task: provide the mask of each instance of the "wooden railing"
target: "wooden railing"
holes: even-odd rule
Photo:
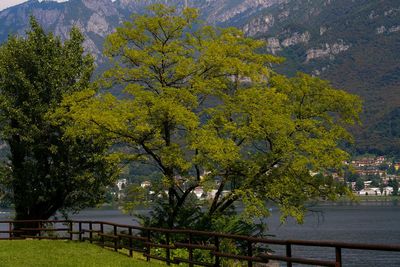
[[[291,267],[293,263],[312,265],[342,267],[342,249],[359,250],[388,251],[400,254],[400,245],[362,244],[322,241],[287,240],[268,239],[238,235],[191,230],[154,228],[120,224],[100,221],[54,220],[37,221],[0,221],[0,240],[10,240],[31,238],[36,239],[63,239],[85,241],[98,244],[103,247],[110,247],[117,251],[121,249],[126,249],[131,257],[134,251],[143,253],[147,260],[156,259],[171,264],[187,263],[190,267],[195,266],[221,266],[221,260],[233,259],[245,262],[250,267],[257,262],[264,263],[273,260],[286,262],[287,266]],[[292,246],[330,247],[335,249],[335,261],[328,260],[294,257],[292,255]],[[274,255],[259,249],[266,245],[279,245],[284,247],[286,255]],[[222,243],[228,239],[243,248],[239,251],[245,251],[240,255],[224,250]],[[207,251],[209,256],[207,261],[199,260],[194,257],[194,250]],[[172,251],[183,248],[187,257],[175,256]],[[163,249],[162,253],[153,254],[154,249]]]

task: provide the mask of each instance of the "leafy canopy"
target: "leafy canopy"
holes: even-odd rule
[[[69,138],[65,136],[63,128],[72,123],[64,118],[52,118],[64,95],[79,92],[90,85],[90,78],[94,68],[92,57],[83,54],[83,35],[75,28],[70,33],[70,38],[63,43],[51,34],[46,34],[34,18],[31,18],[31,28],[25,37],[10,37],[8,41],[0,47],[0,135],[9,147],[9,159],[5,168],[8,172],[1,181],[9,193],[15,206],[17,219],[46,219],[59,210],[78,209],[95,204],[101,200],[105,189],[116,177],[116,165],[104,157],[109,145],[104,138],[89,137],[85,138]]]
[[[59,111],[75,120],[75,124],[66,131],[72,136],[103,135],[122,147],[127,159],[157,166],[163,175],[163,192],[166,202],[161,205],[165,217],[159,216],[153,224],[172,227],[177,225],[204,228],[211,228],[231,213],[234,201],[240,200],[247,206],[242,218],[252,218],[266,215],[265,200],[274,201],[281,209],[284,217],[291,215],[302,221],[305,202],[310,199],[322,197],[333,199],[345,189],[328,176],[312,174],[340,170],[348,154],[339,147],[342,142],[352,140],[344,126],[357,122],[362,103],[357,97],[331,87],[328,82],[303,74],[290,78],[274,73],[270,65],[280,63],[280,58],[260,52],[265,45],[263,41],[245,37],[240,30],[233,28],[221,29],[203,25],[197,21],[197,10],[185,9],[181,15],[173,8],[162,5],[152,5],[147,15],[135,16],[107,38],[105,52],[113,62],[113,67],[105,72],[102,79],[96,83],[100,86],[122,86],[125,97],[118,98],[106,91],[90,89],[67,96],[64,100],[64,105],[69,108]],[[186,210],[193,208],[191,194],[197,186],[214,189],[212,198],[205,204],[206,210]]]

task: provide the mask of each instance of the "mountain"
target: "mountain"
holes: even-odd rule
[[[399,114],[400,98],[400,2],[396,0],[323,0],[318,1],[295,0],[282,3],[261,11],[243,25],[248,34],[269,40],[269,50],[285,57],[287,61],[280,69],[289,74],[299,71],[315,74],[331,81],[333,85],[361,96],[364,101],[364,111],[362,116],[363,126],[353,130],[356,134],[357,148],[359,152],[392,153],[400,153],[400,128],[399,119],[394,114]]]
[[[267,40],[269,52],[285,57],[287,61],[276,69],[289,75],[302,71],[330,80],[335,87],[360,95],[364,101],[364,111],[362,116],[363,126],[352,129],[355,134],[358,153],[370,152],[400,154],[400,80],[400,13],[400,2],[395,0],[216,0],[187,0],[189,5],[200,9],[201,19],[210,24],[221,26],[235,26],[241,28],[250,36]],[[27,26],[29,15],[33,14],[46,29],[65,39],[70,28],[75,25],[81,29],[87,38],[85,44],[86,49],[96,57],[97,63],[101,66],[105,61],[101,54],[103,39],[133,13],[143,13],[147,5],[160,2],[183,8],[185,0],[145,0],[141,1],[129,0],[72,0],[62,3],[47,1],[42,2],[32,0],[0,12],[0,43],[6,40],[9,34],[23,34]]]
[[[76,26],[80,28],[86,35],[86,39],[85,46],[88,52],[92,53],[100,64],[103,60],[101,54],[103,40],[105,36],[109,34],[119,25],[124,21],[129,19],[132,13],[143,13],[148,5],[161,2],[181,8],[184,6],[185,1],[179,0],[166,0],[162,1],[152,0],[134,1],[136,0],[119,0],[115,1],[107,0],[72,0],[60,3],[53,1],[45,1],[31,0],[19,5],[15,6],[0,12],[0,43],[6,40],[9,34],[23,34],[29,23],[29,16],[34,15],[44,27],[64,39],[66,38],[71,27]],[[250,13],[254,10],[271,6],[279,0],[247,0],[243,1],[221,0],[192,0],[187,2],[192,6],[202,10],[202,19],[213,24],[227,22],[240,15]]]

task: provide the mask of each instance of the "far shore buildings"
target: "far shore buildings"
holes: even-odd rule
[[[384,156],[378,156],[380,157],[372,158],[364,158],[356,160],[351,161],[351,165],[352,165],[357,168],[358,167],[378,167],[382,164],[385,163],[386,159]]]
[[[365,195],[376,196],[387,195],[391,195],[393,192],[393,187],[390,187],[389,186],[382,188],[382,189],[374,187],[368,188],[363,189],[358,192],[358,195]]]
[[[364,187],[365,188],[355,193],[359,195],[389,195],[393,194],[393,188],[388,185],[390,180],[396,180],[400,181],[400,176],[395,174],[387,174],[387,168],[390,167],[394,168],[396,171],[400,170],[400,163],[394,163],[388,160],[383,156],[379,156],[377,157],[366,157],[359,159],[351,161],[350,164],[353,168],[355,172],[359,175],[364,178]],[[379,176],[381,185],[379,188],[371,186],[372,181],[368,180],[369,176]],[[355,182],[352,182],[351,185],[354,191],[355,189]]]
[[[355,190],[356,186],[356,182],[348,182],[348,184],[353,190],[355,194],[367,196],[376,196],[393,195],[393,187],[389,186],[391,180],[396,180],[400,181],[400,175],[394,174],[388,174],[386,170],[388,166],[396,170],[400,170],[400,162],[396,163],[389,161],[383,156],[379,156],[377,157],[367,157],[346,162],[346,164],[350,165],[356,173],[363,177],[364,185],[364,189],[357,191]],[[205,188],[202,186],[198,186],[193,190],[193,194],[199,199],[204,200],[213,199],[218,191],[214,188]],[[186,180],[180,176],[176,176],[175,180],[185,191],[188,185]],[[120,191],[119,196],[122,190],[128,185],[127,179],[119,179],[116,185]],[[323,175],[331,175],[336,181],[345,182],[344,178],[341,174],[335,173],[327,173]],[[380,180],[380,186],[376,188],[376,183],[372,183],[368,176],[379,176]],[[147,188],[151,190],[152,184],[150,181],[147,180],[140,183],[141,188]],[[202,181],[210,172],[205,172],[199,177]],[[225,190],[220,193],[223,196],[229,193],[229,190]],[[310,172],[310,175],[314,176],[319,173]],[[150,194],[154,194],[155,191],[149,191]],[[218,185],[218,181],[216,180],[216,188]],[[164,194],[168,194],[167,190]],[[372,187],[371,183],[375,185]]]
[[[151,187],[151,182],[149,181],[144,181],[141,183],[141,187],[144,188]]]
[[[356,173],[360,175],[361,176],[378,175],[378,176],[382,177],[386,175],[386,171],[379,168],[382,164],[386,163],[386,161],[385,157],[381,156],[374,158],[364,158],[352,161],[351,164],[354,168]]]
[[[400,176],[396,175],[389,175],[386,170],[381,168],[384,164],[385,164],[391,168],[392,164],[396,171],[400,169],[400,163],[394,163],[394,164],[390,161],[389,161],[383,156],[379,156],[377,157],[367,157],[351,161],[350,165],[353,167],[355,172],[361,176],[367,176],[376,175],[380,177],[385,180],[389,178],[393,180],[394,179],[399,179],[400,181]]]

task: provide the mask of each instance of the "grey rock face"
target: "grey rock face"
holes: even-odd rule
[[[237,4],[231,4],[235,1],[227,0],[210,0],[205,2],[207,4],[202,6],[203,9],[209,9],[209,13],[207,16],[207,21],[214,24],[220,22],[225,22],[241,14],[246,13],[251,13],[259,9],[263,9],[271,6],[280,1],[276,0],[253,0],[237,1]]]
[[[301,34],[296,32],[291,36],[282,41],[282,46],[287,47],[295,45],[301,43],[307,44],[309,41],[311,37],[310,33],[307,30],[306,32]]]
[[[271,27],[275,24],[275,18],[270,14],[268,14],[263,16],[255,18],[243,27],[244,32],[250,36],[254,36],[258,34],[267,33]]]
[[[108,0],[82,0],[82,3],[90,10],[98,14],[101,14],[105,16],[109,16],[118,15],[118,11],[112,1]]]
[[[40,21],[45,25],[53,25],[59,20],[60,16],[63,13],[59,10],[45,10],[40,8],[38,9],[33,10],[32,14]]]
[[[86,32],[92,32],[102,37],[104,37],[111,32],[110,29],[109,25],[105,17],[102,16],[97,13],[94,13],[90,18],[87,24]]]
[[[92,53],[100,62],[102,58],[101,52],[103,45],[101,41],[105,36],[109,34],[124,20],[128,20],[131,13],[142,13],[149,4],[162,3],[175,6],[180,10],[187,2],[189,6],[201,9],[201,16],[209,23],[215,24],[225,22],[244,13],[251,13],[263,8],[268,7],[279,1],[277,0],[248,0],[242,1],[220,0],[145,0],[141,1],[131,0],[119,0],[115,1],[107,0],[72,0],[63,3],[49,2],[40,2],[32,0],[21,5],[0,12],[0,25],[8,29],[2,32],[0,26],[0,42],[6,38],[10,32],[19,34],[23,34],[28,24],[29,15],[32,13],[45,28],[52,31],[63,39],[68,38],[68,33],[73,26],[78,27],[84,34],[86,38],[85,45],[86,51]],[[248,34],[257,33],[257,29],[265,30],[254,24],[249,26]]]
[[[278,53],[277,52],[282,50],[279,39],[275,37],[271,37],[267,39],[267,46],[270,53],[274,54]]]
[[[339,41],[332,44],[325,43],[322,48],[315,48],[307,50],[306,62],[307,62],[313,59],[328,57],[332,60],[334,59],[334,56],[342,52],[347,51],[350,47],[350,45],[343,42],[343,40],[337,40]]]

